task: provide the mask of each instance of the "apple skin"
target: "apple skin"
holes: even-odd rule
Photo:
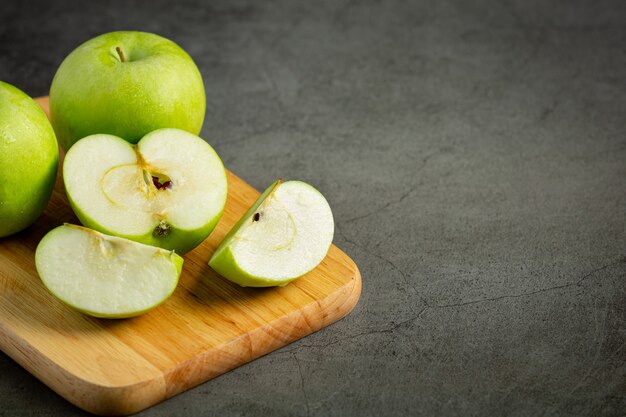
[[[44,112],[30,97],[16,87],[0,81],[0,238],[20,231],[32,224],[41,214],[49,201],[55,182],[58,166],[58,147],[55,134]]]
[[[192,58],[181,48],[172,41],[151,33],[130,31],[121,31],[103,34],[83,43],[65,58],[54,77],[50,92],[50,104],[51,120],[59,142],[66,152],[78,140],[91,134],[106,133],[121,137],[134,144],[146,134],[156,129],[168,127],[178,128],[197,135],[201,130],[205,114],[206,100],[202,77]],[[127,59],[122,63],[116,47],[120,47]]]
[[[100,232],[104,234],[125,238],[131,240],[148,245],[159,247],[169,250],[174,250],[179,254],[185,254],[200,244],[213,230],[221,217],[223,211],[210,222],[200,229],[196,229],[192,231],[178,228],[172,226],[169,231],[167,237],[157,237],[151,232],[144,235],[130,236],[132,235],[121,235],[102,226],[82,211],[72,199],[68,192],[66,194],[71,207],[83,226]]]
[[[257,277],[249,274],[240,268],[236,261],[230,248],[225,248],[221,253],[210,261],[209,265],[222,276],[242,287],[267,287],[284,286],[300,277],[296,277],[286,280],[279,281],[272,279],[266,279],[261,277]]]

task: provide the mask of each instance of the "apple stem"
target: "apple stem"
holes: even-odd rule
[[[126,62],[126,59],[124,54],[121,48],[120,47],[116,47],[116,50],[120,58],[120,60],[122,63]]]

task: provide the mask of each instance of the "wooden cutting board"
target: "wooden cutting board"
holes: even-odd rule
[[[47,209],[34,225],[17,235],[0,239],[0,348],[48,386],[75,405],[93,413],[105,415],[123,415],[135,413],[327,326],[348,314],[357,303],[361,290],[361,278],[357,266],[345,253],[333,245],[323,262],[313,271],[283,288],[259,289],[238,287],[217,275],[206,263],[218,244],[260,193],[228,171],[228,197],[224,215],[209,238],[186,256],[180,283],[174,294],[157,309],[136,318],[121,320],[98,319],[84,315],[64,305],[52,296],[43,285],[35,269],[34,252],[39,241],[49,230],[65,222],[78,223],[68,204],[60,176]],[[36,101],[48,112],[48,100],[44,97]]]

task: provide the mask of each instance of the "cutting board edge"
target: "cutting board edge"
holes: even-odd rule
[[[300,339],[318,331],[346,317],[357,306],[362,290],[362,278],[357,266],[350,257],[354,278],[338,291],[323,299],[312,302],[303,308],[281,317],[257,329],[253,332],[201,353],[188,361],[170,369],[163,370],[159,376],[124,386],[107,386],[92,382],[71,373],[41,353],[33,346],[16,334],[11,337],[6,336],[12,330],[5,328],[0,335],[0,349],[59,395],[76,406],[97,415],[127,415],[137,413],[267,354],[284,347]],[[325,320],[316,323],[312,326],[304,319],[308,329],[303,332],[295,331],[293,323],[298,321],[297,317],[321,311],[328,313]],[[223,368],[212,370],[202,367],[202,363],[208,363],[211,357],[226,352],[239,359]],[[263,339],[278,329],[285,327],[291,330],[284,339],[271,336],[273,344],[258,343]],[[185,375],[199,365],[202,371],[194,375],[193,379],[183,378],[186,382],[182,384],[173,383],[174,375]],[[255,350],[252,345],[265,346],[260,350]]]
[[[128,415],[147,408],[164,400],[165,386],[165,381],[162,374],[155,378],[146,379],[124,387],[106,386],[93,383],[68,371],[59,364],[49,358],[14,332],[4,326],[5,327],[0,333],[0,349],[49,388],[69,402],[78,407],[94,414],[103,415]]]
[[[272,352],[285,347],[342,319],[352,312],[358,303],[362,289],[362,278],[358,268],[351,258],[347,258],[352,262],[354,275],[352,280],[342,287],[343,291],[337,291],[323,299],[312,302],[301,309],[279,318],[258,328],[254,331],[233,339],[222,345],[200,354],[185,363],[164,371],[167,388],[165,400],[243,365]],[[237,362],[208,374],[198,375],[196,379],[191,380],[187,379],[188,383],[181,385],[177,385],[168,380],[174,374],[187,371],[217,352],[232,351],[239,351],[232,354],[238,358]],[[265,344],[259,342],[273,332],[282,327],[292,328],[284,338],[273,337],[274,344]],[[328,313],[324,321],[317,322],[315,326],[311,326],[306,317],[308,313],[312,315],[324,311]],[[308,328],[304,331],[297,331],[299,327],[292,324],[298,322],[298,316],[303,318]],[[252,347],[255,343],[260,346],[264,346],[263,350],[256,350]],[[247,352],[241,354],[242,350]]]

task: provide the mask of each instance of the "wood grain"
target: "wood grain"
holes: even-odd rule
[[[259,289],[239,287],[221,278],[206,264],[218,243],[260,194],[238,177],[228,171],[229,194],[224,215],[209,238],[186,256],[182,275],[177,290],[164,304],[147,314],[132,319],[118,320],[97,319],[82,314],[60,303],[44,287],[35,270],[34,251],[40,239],[52,228],[65,222],[78,223],[69,206],[59,176],[51,200],[43,215],[28,230],[0,240],[0,348],[56,392],[83,409],[100,415],[125,415],[137,412],[314,332],[342,318],[354,308],[361,293],[361,278],[357,267],[347,255],[333,245],[324,261],[313,271],[283,288]],[[48,102],[45,97],[36,100],[48,112]]]

